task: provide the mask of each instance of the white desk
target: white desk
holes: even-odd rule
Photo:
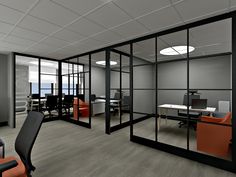
[[[105,106],[106,100],[101,98],[99,98],[92,102],[92,114],[94,115],[102,113],[105,113]],[[120,100],[116,100],[112,99],[111,98],[110,103],[113,103],[117,104],[118,109],[119,108],[118,110],[119,116],[121,112],[120,107]]]
[[[158,130],[160,130],[161,119],[161,115],[166,115],[166,125],[167,123],[167,118],[168,110],[183,110],[187,111],[187,106],[183,105],[168,104],[158,105],[159,111],[158,126]],[[216,111],[216,108],[212,107],[208,107],[205,109],[192,109],[190,105],[189,110],[189,111],[194,112],[203,112],[212,114],[212,113]]]

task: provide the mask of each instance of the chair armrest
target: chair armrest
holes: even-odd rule
[[[1,164],[0,165],[0,173],[1,173],[12,168],[16,167],[18,164],[16,160],[14,160]]]
[[[201,116],[201,121],[210,122],[217,123],[219,123],[224,119],[220,118],[212,117],[208,116]]]

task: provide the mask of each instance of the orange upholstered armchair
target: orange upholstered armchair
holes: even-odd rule
[[[231,125],[231,112],[227,112],[223,118],[212,117],[208,116],[202,116],[200,120],[205,122],[198,122],[197,125],[197,150],[200,151],[213,155],[220,157],[224,157],[224,158],[229,156],[229,148],[230,142],[232,138],[232,128],[229,126],[224,126],[227,125]],[[210,122],[213,123],[218,123],[218,125],[216,124],[210,124]]]
[[[84,103],[81,99],[75,98],[74,101],[73,111],[74,113],[74,119],[78,119],[78,114],[79,112],[79,117],[89,117],[89,104],[85,102]]]

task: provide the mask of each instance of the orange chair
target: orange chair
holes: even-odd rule
[[[200,120],[205,122],[198,122],[197,125],[197,150],[200,151],[213,155],[226,158],[229,156],[230,148],[229,149],[230,142],[232,138],[232,128],[229,126],[224,126],[227,125],[231,125],[231,112],[226,113],[226,114],[224,118],[219,118],[207,116],[202,116]],[[218,123],[218,125],[216,124],[209,124],[212,123]]]
[[[31,171],[35,171],[35,167],[32,165],[31,158],[31,151],[41,126],[44,117],[42,113],[34,112],[29,112],[29,113],[17,137],[15,143],[15,149],[18,154],[21,158],[19,159],[15,157],[11,157],[1,158],[0,161],[0,176],[7,177],[30,177],[31,175]]]
[[[79,113],[79,117],[86,118],[84,117],[89,117],[89,104],[82,101],[81,99],[75,98],[74,100],[73,111],[74,115],[74,119],[76,119],[77,121],[78,117],[78,111]],[[78,101],[79,99],[79,103]]]

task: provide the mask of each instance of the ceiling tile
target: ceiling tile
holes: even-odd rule
[[[11,24],[15,24],[24,14],[25,13],[22,13],[16,10],[14,10],[10,8],[0,5],[0,20],[7,23]]]
[[[32,30],[38,32],[46,34],[49,34],[59,29],[60,29],[60,27],[39,19],[28,15],[28,16],[25,17],[18,26],[22,27],[23,28]]]
[[[11,52],[13,51],[14,52],[19,51],[23,51],[25,48],[25,46],[21,45],[13,44],[15,43],[10,43],[6,41],[2,41],[1,43],[0,41],[0,49],[3,48],[9,48]]]
[[[111,43],[115,41],[118,41],[122,39],[122,37],[115,33],[111,31],[107,31],[100,33],[92,37],[95,39],[100,41],[104,41],[105,43],[103,44],[107,43]]]
[[[230,8],[235,8],[236,6],[236,0],[230,0]]]
[[[128,21],[130,20],[130,17],[126,14],[119,8],[113,4],[111,3],[109,3],[107,4],[101,8],[100,8],[87,16],[87,18],[88,18],[106,27],[106,28],[110,28],[118,25]]]
[[[167,6],[171,4],[170,3],[168,0],[116,0],[115,3],[120,7],[123,9],[133,17],[138,17],[145,14],[150,13],[151,11],[159,9]]]
[[[79,17],[78,15],[65,8],[62,7],[48,0],[41,0],[33,10],[31,10],[30,14],[32,15],[48,21],[55,24],[62,26],[68,24],[74,20]]]
[[[229,2],[225,0],[217,0],[219,1],[213,0],[186,0],[179,3],[175,5],[175,6],[178,11],[181,15],[185,22],[186,21],[187,21],[205,16],[220,10],[224,10],[228,8]]]
[[[26,46],[24,47],[29,47],[31,45],[35,43],[35,42],[30,40],[24,39],[14,36],[8,36],[2,40],[8,42],[13,43],[19,45]]]
[[[100,32],[106,29],[84,18],[82,18],[80,19],[74,23],[68,26],[67,28],[79,33],[80,34],[81,34],[85,36],[89,36]]]
[[[21,11],[24,12],[32,6],[35,1],[36,3],[36,0],[0,0],[0,4],[3,4],[7,6]]]
[[[149,31],[148,29],[147,29],[143,26],[137,22],[135,21],[131,21],[123,25],[117,27],[113,29],[112,30],[118,33],[126,38],[130,38],[134,36],[140,35]]]
[[[57,47],[51,45],[43,44],[45,43],[40,43],[35,45],[34,45],[26,50],[25,52],[35,52],[40,53],[40,56],[44,56],[44,54],[46,54],[58,49]]]
[[[44,44],[46,44],[51,46],[60,48],[64,46],[69,45],[69,43],[63,40],[52,37],[48,37],[39,43]]]
[[[58,32],[53,35],[54,36],[58,38],[72,43],[80,40],[84,38],[85,37],[77,33],[70,31],[66,29],[64,29]]]
[[[8,33],[13,27],[14,26],[6,23],[0,22],[0,32],[4,33]]]
[[[172,6],[167,8],[163,9],[150,14],[142,17],[137,20],[139,21],[145,25],[149,28],[153,30],[156,30],[170,26],[180,23],[181,23],[181,21],[178,15]]]
[[[82,41],[80,41],[81,44],[85,46],[87,46],[88,49],[96,47],[98,47],[104,44],[104,42],[98,41],[94,39],[89,38],[87,39],[86,39]]]
[[[95,8],[104,3],[104,2],[97,0],[82,0],[84,1],[78,0],[53,0],[51,1],[56,2],[74,11],[80,13],[78,14],[82,15],[86,13]]]
[[[11,32],[12,35],[20,37],[34,41],[36,41],[36,42],[40,40],[46,36],[46,35],[36,32],[24,29],[17,27]]]

